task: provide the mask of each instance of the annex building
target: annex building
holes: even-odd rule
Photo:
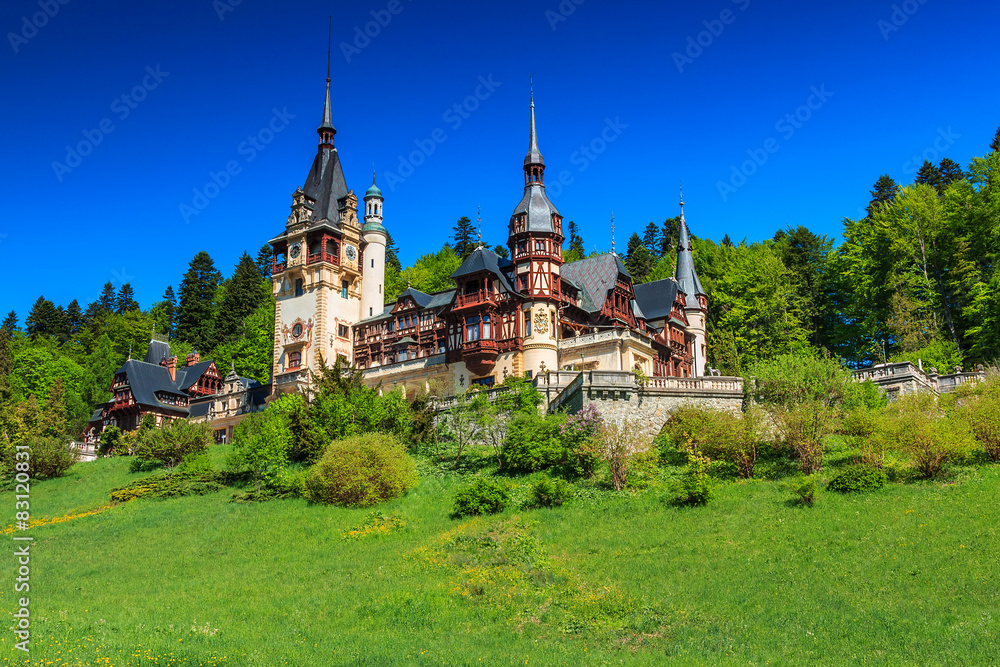
[[[521,165],[524,191],[511,197],[513,206],[507,230],[508,259],[484,247],[477,248],[451,276],[455,287],[431,295],[411,288],[391,299],[383,292],[387,238],[381,190],[373,182],[360,199],[348,186],[334,138],[328,77],[317,152],[303,186],[295,190],[284,230],[269,241],[274,251],[272,279],[276,301],[272,396],[288,391],[308,391],[311,373],[341,357],[363,369],[366,382],[388,388],[403,386],[408,396],[425,389],[449,396],[474,385],[492,386],[513,375],[532,377],[558,370],[640,371],[647,376],[685,378],[705,376],[707,298],[694,267],[689,234],[681,200],[681,221],[675,277],[635,286],[625,266],[615,252],[563,262],[563,215],[545,194],[545,162],[538,146],[533,95],[530,104],[528,149]]]

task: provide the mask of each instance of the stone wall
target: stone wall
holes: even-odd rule
[[[948,393],[954,391],[958,386],[971,382],[979,382],[985,378],[985,372],[981,367],[977,372],[965,373],[955,368],[956,372],[948,375],[939,375],[936,368],[931,368],[926,373],[920,365],[915,365],[910,362],[900,362],[876,365],[872,367],[853,371],[853,378],[858,382],[870,381],[877,385],[890,399],[920,391],[932,391],[936,393]]]

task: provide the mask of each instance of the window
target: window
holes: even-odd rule
[[[471,317],[466,319],[466,342],[479,341],[479,317]]]
[[[553,311],[550,315],[550,321],[551,325],[550,330],[554,338],[556,334],[556,315]]]
[[[342,338],[348,338],[348,327],[342,324],[338,324],[337,335]]]
[[[292,330],[292,337],[298,338],[302,333],[302,323],[294,323]]]
[[[482,339],[491,339],[490,320],[490,316],[485,314],[482,318]]]
[[[538,252],[544,252],[545,250],[545,241],[541,240],[536,240],[535,243],[535,251]]]
[[[401,362],[406,361],[408,357],[408,354],[406,350],[401,350],[398,355],[398,361]]]
[[[374,268],[374,259],[371,259],[371,268]]]
[[[491,376],[489,377],[474,379],[471,382],[472,385],[478,386],[489,387],[493,387],[495,383],[495,376]]]
[[[302,279],[296,279],[295,284],[295,296],[302,296],[304,293],[303,287],[303,283]]]
[[[342,281],[341,294],[341,298],[348,299],[348,294],[349,282],[345,280],[346,281]]]
[[[296,351],[290,353],[288,357],[288,369],[298,369],[301,365],[301,352]]]
[[[531,315],[530,310],[526,310],[523,315],[524,321],[524,336],[531,336]]]
[[[526,274],[518,277],[518,289],[523,292],[526,292],[528,289],[528,277]]]
[[[533,376],[533,371],[531,370],[526,370],[525,375],[526,378],[530,380]]]

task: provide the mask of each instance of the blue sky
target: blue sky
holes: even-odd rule
[[[986,1],[792,3],[736,0],[693,3],[554,0],[474,3],[378,0],[353,3],[190,0],[160,3],[7,0],[0,11],[0,84],[5,145],[0,166],[0,256],[14,275],[4,283],[0,309],[24,316],[39,293],[60,304],[93,301],[106,281],[132,283],[143,308],[158,300],[168,284],[177,286],[193,254],[206,249],[227,276],[244,249],[252,253],[283,228],[295,188],[303,184],[316,148],[326,70],[327,16],[333,13],[333,118],[348,185],[360,194],[369,186],[373,164],[385,197],[385,219],[406,264],[444,244],[456,219],[482,207],[486,239],[504,243],[506,223],[523,190],[521,164],[527,147],[529,74],[533,72],[540,147],[546,159],[549,194],[566,218],[579,222],[587,249],[611,247],[609,218],[614,211],[620,249],[632,232],[676,214],[681,180],[691,229],[698,236],[761,239],[790,224],[837,236],[843,218],[858,216],[879,173],[910,183],[923,155],[962,163],[984,153],[1000,121],[996,35],[1000,6]]]

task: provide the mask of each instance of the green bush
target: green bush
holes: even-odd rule
[[[663,427],[662,433],[666,433],[666,442],[681,451],[698,453],[713,459],[721,459],[734,464],[742,477],[751,479],[759,455],[760,431],[761,418],[759,409],[753,407],[739,417],[726,411],[685,406],[678,409]],[[661,449],[661,458],[666,459],[670,456]],[[661,448],[665,442],[661,438]]]
[[[592,475],[598,460],[597,455],[586,448],[586,441],[576,429],[563,429],[567,416],[558,414],[542,416],[534,412],[517,414],[511,419],[506,444],[500,455],[501,468],[509,472],[534,472],[547,470],[564,477],[584,477]]]
[[[862,465],[852,465],[841,470],[829,480],[827,486],[829,490],[845,493],[865,492],[878,490],[888,482],[886,472],[880,469]]]
[[[225,474],[216,471],[200,472],[185,472],[179,470],[172,474],[160,474],[135,480],[126,485],[111,490],[110,497],[115,502],[126,502],[139,498],[166,498],[208,494],[216,492],[224,488]]]
[[[811,506],[815,500],[816,484],[813,478],[802,477],[785,484],[785,488],[791,491],[795,497],[795,501],[799,503]]]
[[[135,448],[135,456],[142,461],[158,461],[168,468],[178,465],[187,457],[197,455],[207,450],[212,441],[210,424],[206,423],[195,424],[183,419],[177,419],[166,423],[159,429],[140,430]]]
[[[15,455],[14,474],[25,471],[20,468],[26,468],[31,478],[52,478],[62,476],[79,458],[79,453],[61,438],[34,436],[28,440],[30,459],[26,461],[17,460]]]
[[[99,437],[99,443],[97,452],[101,456],[106,456],[111,454],[116,448],[122,434],[121,430],[115,426],[107,426],[101,433]]]
[[[453,507],[453,515],[457,517],[476,515],[492,514],[502,512],[510,502],[510,495],[504,483],[499,480],[481,477],[474,482],[460,489],[456,494]]]
[[[569,483],[562,479],[544,476],[532,485],[531,494],[532,502],[533,506],[548,507],[560,506],[573,497],[573,490]]]
[[[371,433],[353,436],[333,442],[327,447],[319,461],[311,468],[305,481],[305,496],[315,502],[362,507],[370,506],[400,496],[417,483],[415,462],[396,438],[388,434]]]
[[[971,426],[973,434],[977,442],[983,446],[990,459],[995,462],[1000,462],[1000,396],[1000,392],[992,390],[970,398],[964,410],[967,420]]]
[[[692,453],[688,453],[688,470],[679,483],[678,493],[673,499],[674,504],[695,506],[707,504],[712,497],[712,488],[709,473],[712,461],[706,457]]]
[[[249,473],[257,487],[273,485],[288,465],[293,438],[289,425],[290,419],[286,411],[282,409],[283,400],[273,402],[263,413],[255,413],[247,416],[234,428],[233,445],[227,459],[227,465],[232,471],[240,473]]]
[[[974,441],[969,424],[957,415],[947,413],[940,405],[936,395],[926,392],[919,392],[895,399],[888,412],[887,422],[887,433],[894,447],[909,455],[921,475],[926,478],[934,478],[939,474],[946,462],[963,459],[972,452]]]

